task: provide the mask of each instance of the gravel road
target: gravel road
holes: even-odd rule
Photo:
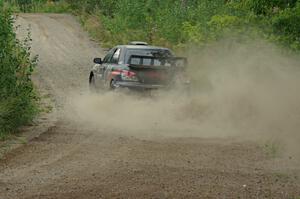
[[[91,60],[96,56],[103,57],[104,52],[97,44],[90,40],[87,34],[73,16],[62,14],[23,14],[18,17],[17,23],[21,25],[18,35],[24,35],[29,25],[33,40],[32,47],[34,54],[39,54],[39,64],[34,78],[40,88],[46,89],[54,99],[57,109],[57,120],[56,124],[40,136],[21,147],[8,153],[0,161],[0,199],[13,199],[56,198],[60,199],[119,198],[250,198],[263,198],[298,199],[300,195],[299,168],[292,164],[289,158],[270,158],[256,141],[244,140],[230,136],[215,138],[211,137],[191,136],[164,136],[164,132],[158,132],[158,128],[140,130],[149,132],[141,136],[135,133],[130,133],[136,128],[122,127],[121,117],[109,120],[102,115],[97,125],[85,125],[89,118],[83,119],[93,114],[83,114],[79,117],[73,105],[80,101],[81,107],[85,105],[91,109],[92,102],[88,100],[82,100],[79,96],[87,96],[88,85],[87,80]],[[110,113],[108,118],[118,114],[116,110],[108,111],[120,101],[124,101],[124,96],[119,96],[113,103],[99,104],[102,109]],[[143,129],[140,123],[137,129]],[[132,104],[143,103],[139,101]]]

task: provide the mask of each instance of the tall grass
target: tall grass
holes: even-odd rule
[[[37,112],[37,108],[35,102],[36,96],[31,79],[31,75],[38,58],[31,59],[29,51],[30,34],[23,43],[16,39],[13,24],[14,20],[10,11],[5,8],[2,2],[0,2],[0,139],[4,139],[8,134],[16,132],[17,128],[26,123],[32,120],[34,116]]]

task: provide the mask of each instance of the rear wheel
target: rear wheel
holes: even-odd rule
[[[110,82],[109,86],[109,90],[115,90],[117,87],[116,82],[113,78]]]
[[[89,81],[89,90],[94,93],[96,92],[96,88],[94,75],[92,74],[90,74]]]

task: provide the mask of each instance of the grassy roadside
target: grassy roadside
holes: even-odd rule
[[[0,0],[0,75],[0,141],[8,137],[8,136],[16,133],[19,127],[31,121],[38,112],[37,102],[38,98],[33,86],[31,79],[31,75],[37,62],[37,57],[30,59],[30,35],[26,38],[24,42],[19,41],[16,37],[13,26],[14,20],[12,17],[12,13],[5,7]]]
[[[117,44],[124,43],[134,40],[142,40],[156,45],[160,45],[177,49],[183,49],[193,46],[200,48],[204,47],[225,37],[240,38],[239,41],[257,39],[262,39],[279,45],[292,51],[300,51],[300,0],[232,0],[228,1],[220,0],[204,0],[200,1],[190,0],[167,0],[163,1],[151,0],[144,1],[130,0],[79,0],[75,1],[69,0],[6,0],[17,12],[52,12],[56,13],[67,12],[77,15],[84,26],[94,39],[101,42],[102,46],[109,47]]]

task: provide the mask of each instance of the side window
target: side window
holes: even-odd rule
[[[111,63],[117,64],[119,60],[121,50],[119,47],[114,53],[110,62]]]
[[[103,63],[109,63],[113,54],[115,51],[115,49],[111,49],[105,57],[104,56]]]

